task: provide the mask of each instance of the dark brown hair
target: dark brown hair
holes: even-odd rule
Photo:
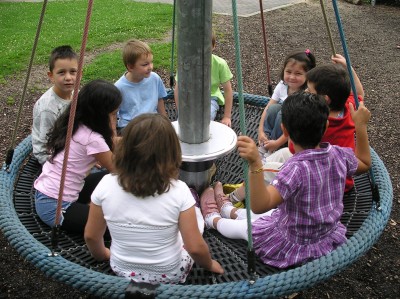
[[[323,96],[300,91],[288,96],[282,105],[282,123],[286,129],[291,140],[295,143],[299,145],[304,149],[311,149],[316,147],[320,142],[325,132],[329,113],[329,108]]]
[[[302,64],[303,68],[306,73],[312,69],[316,66],[316,61],[315,57],[308,48],[305,50],[297,50],[291,53],[287,56],[286,57],[283,66],[281,70],[280,77],[281,80],[284,80],[284,72],[286,67],[289,62],[297,62]],[[302,87],[303,90],[307,87],[307,83],[306,81]]]
[[[49,60],[49,68],[50,72],[52,72],[55,66],[55,64],[56,60],[61,59],[73,59],[78,60],[78,56],[76,52],[73,50],[71,46],[67,45],[63,45],[55,48],[52,51]]]
[[[139,197],[153,196],[157,194],[162,194],[169,190],[171,179],[177,178],[182,159],[181,149],[178,137],[170,121],[164,116],[157,114],[151,114],[143,114],[133,119],[122,131],[122,138],[116,147],[114,160],[119,182],[123,189]]]
[[[115,85],[105,80],[97,79],[88,83],[79,91],[78,95],[72,134],[75,134],[80,125],[84,125],[93,131],[102,135],[110,150],[113,150],[113,129],[110,125],[110,113],[118,109],[122,101],[122,95]],[[51,153],[51,157],[50,162],[60,152],[65,149],[66,138],[70,115],[70,107],[69,105],[56,121],[52,129],[48,134],[48,141],[47,146]]]
[[[346,103],[351,91],[351,87],[350,78],[348,74],[347,70],[340,65],[334,64],[324,64],[317,67],[310,71],[306,74],[306,78],[308,82],[313,83],[317,94],[325,96],[325,95],[329,96],[330,100],[329,106],[331,110],[336,111],[340,111],[344,109]]]

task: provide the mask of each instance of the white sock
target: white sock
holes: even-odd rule
[[[213,220],[218,217],[221,218],[222,218],[220,213],[216,212],[212,212],[214,213],[211,213],[207,215],[206,216],[204,220],[205,220],[205,224],[207,228],[213,228],[215,229],[213,225]]]
[[[234,191],[229,194],[229,198],[231,202],[235,204],[242,201],[239,199],[236,191],[238,189],[235,189]]]
[[[228,202],[226,202],[221,208],[220,212],[222,217],[224,218],[231,219],[230,215],[232,210],[233,208],[234,210],[234,207],[232,203]]]

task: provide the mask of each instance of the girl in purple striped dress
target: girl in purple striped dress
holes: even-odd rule
[[[240,156],[249,162],[249,183],[252,224],[252,234],[255,252],[264,263],[281,268],[297,265],[310,261],[328,253],[346,241],[346,227],[339,221],[343,211],[342,199],[347,176],[367,171],[371,165],[371,160],[366,126],[370,117],[370,113],[361,102],[357,111],[351,106],[351,113],[356,127],[357,141],[356,154],[349,148],[344,148],[320,142],[328,124],[329,108],[322,97],[304,92],[300,92],[289,96],[282,105],[282,127],[284,134],[290,138],[295,148],[295,155],[286,162],[270,185],[265,184],[262,173],[263,168],[256,145],[252,139],[246,136],[239,136],[237,145]],[[247,240],[247,223],[245,210],[235,208],[223,192],[221,183],[217,183],[213,188],[206,189],[201,196],[201,207],[207,228],[216,229],[226,237]]]

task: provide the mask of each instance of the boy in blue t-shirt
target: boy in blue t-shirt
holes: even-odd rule
[[[127,41],[123,49],[123,61],[127,70],[115,84],[115,85],[121,92],[123,100],[118,112],[118,121],[117,126],[119,130],[123,129],[132,119],[143,113],[158,113],[167,117],[163,98],[167,95],[165,87],[159,75],[153,72],[153,55],[149,46],[145,43],[135,39]]]

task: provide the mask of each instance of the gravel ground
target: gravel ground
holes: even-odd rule
[[[399,84],[400,80],[400,49],[396,48],[400,41],[400,8],[378,5],[374,7],[367,5],[356,6],[345,2],[339,2],[339,8],[352,64],[364,85],[366,106],[372,111],[372,118],[369,125],[369,135],[371,145],[384,162],[390,174],[393,186],[394,198],[391,219],[379,240],[365,255],[345,270],[326,281],[298,294],[294,294],[292,298],[400,298],[400,259],[399,254],[400,246],[400,205],[399,154],[400,118],[396,102],[400,96]],[[277,84],[279,71],[286,54],[296,48],[304,49],[309,48],[315,55],[318,63],[329,62],[331,50],[319,3],[315,0],[308,0],[308,2],[265,13],[270,64],[270,77],[273,85]],[[92,298],[91,296],[47,277],[21,258],[0,232],[0,298]],[[255,94],[267,95],[267,74],[265,65],[260,16],[256,15],[251,18],[239,18],[242,72],[244,92]],[[11,145],[11,138],[18,108],[4,104],[8,99],[20,97],[26,74],[18,74],[1,84],[2,101],[0,105],[2,113],[0,139],[1,153],[0,160],[4,161],[5,152]],[[28,88],[27,99],[23,106],[22,116],[17,133],[17,143],[30,133],[32,107],[35,101],[49,85],[46,76],[46,66],[34,66]],[[216,16],[214,20],[218,38],[217,47],[215,53],[225,58],[235,74],[234,82],[236,82],[235,57],[232,18],[227,16]],[[328,4],[326,9],[337,53],[343,53],[332,8]],[[167,70],[157,69],[167,87],[169,75]]]

